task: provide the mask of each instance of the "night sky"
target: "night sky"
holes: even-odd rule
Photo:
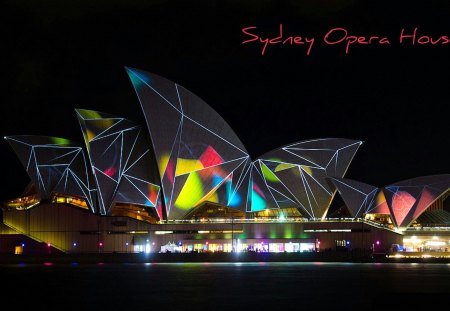
[[[180,84],[203,99],[223,117],[241,139],[253,159],[266,152],[290,143],[315,138],[341,137],[364,141],[345,176],[377,186],[383,186],[402,180],[426,175],[450,173],[450,156],[447,106],[449,102],[450,43],[446,45],[444,36],[450,37],[450,2],[424,1],[426,7],[400,1],[397,10],[378,1],[205,1],[201,2],[185,1],[29,1],[11,0],[2,5],[1,16],[2,53],[1,136],[29,134],[63,137],[82,142],[82,136],[74,109],[79,108],[103,111],[145,125],[137,97],[124,69],[128,66],[152,72]],[[2,186],[0,190],[0,200],[8,199],[21,194],[30,179],[6,141],[0,144]],[[308,56],[307,45],[269,44],[262,55],[263,44],[258,42],[241,43],[254,37],[242,33],[243,28],[255,26],[251,32],[264,38],[277,38],[282,23],[284,40],[292,35],[315,39]],[[371,44],[352,44],[346,54],[346,42],[333,45],[324,43],[324,34],[335,28],[347,29],[348,36],[377,36],[390,42],[382,44],[375,38]],[[417,26],[415,45],[409,37],[399,44],[400,33],[411,34]],[[330,40],[338,40],[343,30],[331,33]]]

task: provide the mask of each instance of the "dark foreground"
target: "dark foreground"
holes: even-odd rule
[[[447,304],[450,293],[450,264],[396,263],[351,263],[295,262],[171,263],[81,263],[61,264],[48,262],[43,264],[0,264],[0,278],[2,282],[1,297],[5,310],[170,310],[309,310],[431,310]]]
[[[95,253],[73,254],[22,254],[18,255],[10,254],[0,254],[0,264],[29,263],[105,263],[162,263],[193,262],[222,262],[226,263],[241,262],[326,262],[371,263],[410,263],[414,262],[419,263],[450,263],[450,258],[387,258],[386,254],[368,254],[362,255],[349,252],[328,252],[306,253],[263,253],[249,252],[247,253],[151,253],[147,254],[143,253]]]

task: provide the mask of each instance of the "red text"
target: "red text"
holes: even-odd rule
[[[307,50],[306,55],[310,55],[312,48],[314,44],[314,38],[303,37],[299,36],[291,36],[283,37],[283,27],[280,23],[279,30],[279,36],[271,38],[269,37],[264,38],[256,34],[254,34],[254,30],[256,30],[257,26],[251,26],[243,28],[242,31],[246,36],[251,37],[241,43],[245,44],[253,42],[260,42],[262,45],[261,55],[264,55],[266,50],[269,45],[274,45],[278,44],[285,45],[307,45]]]
[[[367,45],[377,44],[380,45],[388,45],[391,43],[387,37],[373,36],[360,36],[348,35],[348,31],[343,28],[334,28],[327,32],[327,33],[324,37],[324,42],[329,45],[341,44],[345,44],[345,53],[347,54],[349,53],[349,49],[352,44]]]
[[[441,44],[439,45],[444,45],[450,43],[450,38],[447,36],[440,36],[436,38],[433,38],[429,36],[423,35],[419,36],[417,33],[419,27],[415,27],[414,31],[411,33],[405,33],[405,29],[403,27],[401,31],[399,40],[400,44],[401,44],[405,42],[410,42],[413,46],[416,43],[423,45],[429,44],[434,45]]]

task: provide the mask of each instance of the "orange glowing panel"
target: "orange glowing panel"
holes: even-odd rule
[[[202,179],[206,181],[212,179],[215,175],[218,179],[222,179],[226,177],[227,175],[225,171],[220,167],[222,166],[217,166],[215,167],[209,168],[197,171],[197,172]]]
[[[385,214],[389,215],[390,214],[389,207],[388,207],[384,193],[380,191],[377,196],[376,199],[375,207],[369,211],[371,212],[369,213],[378,214]]]
[[[156,201],[158,196],[159,188],[158,188],[153,185],[149,184],[148,187],[148,199],[155,207],[156,205]]]
[[[412,195],[405,191],[397,191],[394,195],[392,199],[392,209],[394,216],[396,220],[399,225],[401,224],[416,201],[416,200]]]
[[[424,189],[421,195],[420,199],[414,212],[413,219],[417,219],[433,202],[436,198],[436,196],[427,189]]]

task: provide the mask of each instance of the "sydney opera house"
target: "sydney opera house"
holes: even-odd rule
[[[240,139],[222,117],[197,96],[181,86],[155,74],[126,67],[147,123],[140,125],[121,117],[98,111],[74,109],[80,128],[80,143],[57,137],[26,135],[8,136],[4,138],[19,159],[31,180],[20,197],[3,202],[0,229],[0,251],[9,253],[48,252],[80,253],[85,252],[159,252],[166,249],[178,252],[316,252],[333,250],[346,251],[365,249],[374,252],[386,252],[393,249],[407,253],[431,252],[450,253],[450,212],[446,211],[445,200],[450,193],[450,174],[423,176],[379,187],[344,177],[362,142],[343,138],[321,138],[291,143],[252,159]],[[336,208],[330,208],[338,196],[344,204]]]

